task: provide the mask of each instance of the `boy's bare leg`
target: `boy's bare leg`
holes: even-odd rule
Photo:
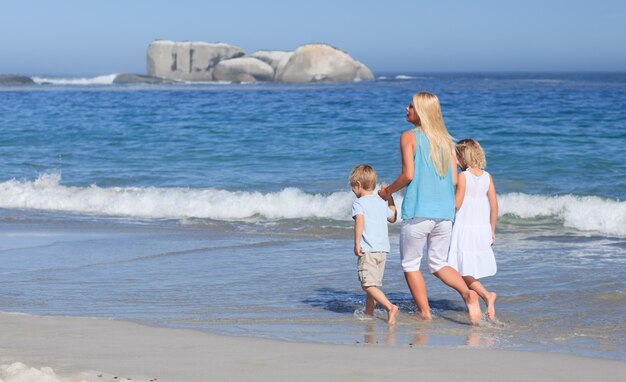
[[[374,286],[369,286],[363,288],[367,294],[369,299],[370,297],[376,302],[382,306],[388,313],[388,321],[390,324],[395,323],[395,317],[398,311],[398,307],[390,302],[381,290]],[[366,310],[367,308],[367,299],[366,301]],[[373,307],[372,312],[373,314]],[[366,312],[367,315],[367,309]]]
[[[376,302],[376,301],[366,290],[366,294],[365,313],[367,315],[372,316],[375,308]]]
[[[425,281],[420,271],[414,271],[412,272],[404,272],[405,278],[410,291],[413,298],[416,304],[422,319],[427,320],[432,320],[430,308],[428,301]]]
[[[472,276],[463,276],[463,279],[468,287],[476,292],[483,300],[487,306],[487,313],[489,318],[491,319],[495,318],[495,307],[496,293],[492,292],[488,292],[484,286],[480,282],[480,281]]]
[[[464,301],[468,310],[469,319],[472,324],[479,322],[482,317],[482,315],[478,299],[478,294],[474,291],[469,289],[466,283],[457,271],[453,268],[449,266],[445,266],[433,274],[447,285],[455,290],[460,294]]]

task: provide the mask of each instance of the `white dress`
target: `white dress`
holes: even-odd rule
[[[451,243],[448,258],[448,264],[457,270],[463,276],[472,276],[477,279],[494,275],[497,270],[494,253],[491,246],[492,242],[490,219],[490,207],[487,194],[491,181],[491,177],[485,170],[479,177],[467,170],[464,173],[466,180],[466,186],[464,199],[460,208],[456,213],[451,236]]]

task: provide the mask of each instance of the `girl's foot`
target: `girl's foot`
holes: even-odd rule
[[[388,313],[388,323],[390,324],[394,324],[396,323],[396,319],[395,317],[398,311],[398,307],[397,306],[392,304],[390,309]]]
[[[489,319],[494,319],[495,317],[495,305],[496,297],[497,297],[495,292],[491,292],[488,294],[487,305],[487,314]]]

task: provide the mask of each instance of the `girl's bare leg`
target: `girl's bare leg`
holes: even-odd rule
[[[469,319],[472,324],[478,323],[482,317],[482,315],[478,299],[478,294],[474,291],[469,289],[466,283],[457,271],[453,268],[449,266],[445,266],[433,274],[447,285],[455,290],[460,294],[464,301],[468,310]]]
[[[480,281],[472,276],[463,276],[463,279],[468,287],[473,290],[483,299],[487,306],[487,313],[489,318],[492,319],[495,317],[495,307],[496,293],[492,292],[488,292],[484,286],[480,282]]]

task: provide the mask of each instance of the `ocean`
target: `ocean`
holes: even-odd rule
[[[0,88],[0,311],[41,315],[82,316],[130,320],[150,325],[295,341],[382,346],[446,346],[558,352],[626,361],[626,166],[623,149],[626,145],[626,74],[490,73],[387,73],[373,81],[342,84],[274,84],[188,83],[160,85],[113,85],[113,75],[90,78],[35,78],[37,85]],[[399,135],[412,126],[405,122],[405,108],[416,91],[428,91],[439,95],[446,124],[454,139],[475,138],[482,143],[498,194],[500,215],[495,246],[498,274],[482,280],[487,288],[498,293],[496,321],[470,327],[460,297],[424,270],[435,321],[424,322],[414,319],[415,307],[402,276],[398,251],[399,223],[390,226],[391,249],[383,289],[400,310],[397,326],[387,327],[384,311],[377,311],[375,319],[363,318],[364,295],[359,286],[352,247],[351,194],[346,175],[358,162],[374,165],[381,184],[392,182],[400,172]]]

